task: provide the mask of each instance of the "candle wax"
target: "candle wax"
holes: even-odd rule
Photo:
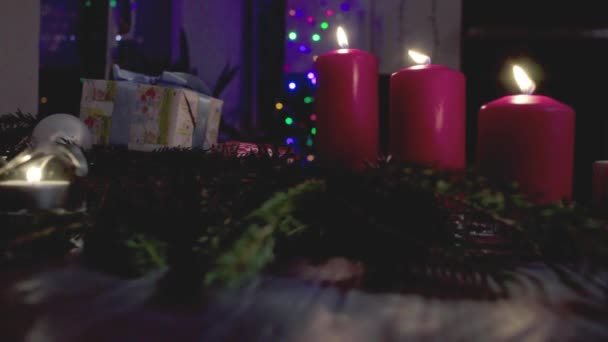
[[[357,49],[339,49],[319,56],[316,62],[318,74],[318,88],[316,97],[317,123],[318,130],[317,137],[317,153],[319,160],[327,165],[339,168],[362,169],[365,161],[373,163],[377,159],[379,151],[378,83],[378,60],[374,55]]]
[[[465,132],[466,128],[465,101],[465,76],[460,72],[441,65],[418,65],[396,72],[391,76],[390,85],[390,121],[389,152],[398,160],[447,169],[461,170],[465,168]]]
[[[482,106],[478,118],[477,167],[481,173],[497,180],[506,182],[515,181],[519,183],[521,191],[529,196],[534,202],[544,204],[572,197],[572,183],[573,169],[575,113],[570,107],[546,96],[534,95],[507,96]]]

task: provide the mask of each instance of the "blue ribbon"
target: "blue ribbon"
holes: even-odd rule
[[[143,84],[156,85],[170,87],[187,88],[204,95],[211,96],[211,92],[206,83],[196,76],[190,74],[179,72],[171,72],[165,71],[159,76],[155,77],[137,73],[127,70],[121,69],[116,63],[113,67],[113,72],[115,80],[122,81],[128,81]]]

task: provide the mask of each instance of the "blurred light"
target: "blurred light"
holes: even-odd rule
[[[76,36],[72,34],[72,35],[69,36],[69,40],[71,41],[75,41],[76,40]]]
[[[284,107],[283,103],[279,102],[277,102],[275,106],[276,109],[278,110],[282,110]]]
[[[323,22],[320,24],[320,28],[323,30],[327,30],[329,28],[329,24],[327,22]]]
[[[40,182],[42,178],[42,168],[38,167],[30,167],[26,172],[26,178],[27,182],[33,183],[34,182]]]
[[[303,11],[301,10],[297,10],[296,12],[296,16],[299,17],[303,16]]]
[[[91,7],[92,4],[90,0],[88,0],[85,2],[85,6],[87,7]]]
[[[288,86],[290,90],[295,90],[297,86],[295,82],[290,82]]]
[[[327,9],[325,13],[326,13],[327,16],[332,16],[334,15],[334,11],[331,9]]]
[[[48,102],[48,98],[43,96],[44,97],[41,97],[40,101],[42,104],[46,104]]]
[[[411,59],[416,63],[418,64],[427,65],[431,63],[431,61],[430,57],[415,50],[408,50],[408,54]]]
[[[318,34],[313,34],[311,38],[314,42],[317,42],[321,40],[321,36]]]
[[[313,72],[309,72],[307,75],[308,79],[312,79],[311,80],[315,78],[315,74]]]
[[[289,72],[291,69],[291,67],[287,64],[285,64],[283,68],[285,72]]]
[[[313,102],[313,98],[309,96],[308,96],[304,98],[304,103],[309,104]]]
[[[110,7],[114,8],[115,6],[116,8],[117,2],[116,0],[115,0],[111,0],[110,3]]]
[[[342,10],[343,11],[349,11],[350,7],[349,3],[345,2],[343,3],[342,3],[340,7]]]
[[[348,41],[348,37],[343,27],[339,26],[336,30],[336,34],[338,43],[341,49],[347,49],[349,46]],[[342,53],[341,50],[338,50],[338,53]]]
[[[296,32],[293,31],[289,32],[288,37],[291,41],[296,40],[298,36]]]
[[[290,11],[288,12],[291,17],[292,15],[292,17],[296,15],[296,11],[294,9],[290,9],[292,10],[288,10]]]
[[[315,114],[311,114],[310,116],[310,120],[312,121],[316,121],[317,119],[317,115]]]
[[[295,122],[294,121],[291,117],[287,117],[286,119],[285,117],[285,122],[287,125],[291,125]]]
[[[310,52],[310,48],[308,46],[304,45],[300,45],[299,50],[300,52],[305,53]]]
[[[317,128],[312,128],[311,130],[311,134],[314,135],[318,134],[317,133]]]
[[[525,70],[518,65],[514,65],[512,68],[514,77],[522,93],[530,95],[534,92],[536,86],[535,84],[525,71]]]
[[[310,138],[308,138],[306,144],[308,147],[312,147],[314,143],[312,139]]]
[[[307,18],[307,22],[310,24],[314,24],[315,20],[314,17],[310,16],[308,17]]]
[[[122,36],[120,35],[116,35],[115,38],[116,41],[119,42],[122,40]]]
[[[295,143],[295,141],[292,137],[288,137],[286,140],[286,144],[289,145],[291,145]]]
[[[311,82],[314,86],[315,85],[317,84],[317,78],[316,77],[312,79]]]
[[[314,63],[315,62],[316,62],[318,58],[318,55],[314,55],[312,58]]]
[[[308,155],[306,158],[308,162],[313,162],[315,160],[315,156],[313,155]]]

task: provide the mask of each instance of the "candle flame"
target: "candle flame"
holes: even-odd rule
[[[516,81],[522,93],[527,94],[532,94],[536,87],[535,83],[531,80],[527,74],[524,69],[517,65],[513,65],[513,74]]]
[[[414,50],[408,50],[408,54],[409,56],[415,63],[423,65],[427,65],[431,63],[431,61],[430,57]]]
[[[30,167],[26,172],[26,179],[27,181],[32,183],[36,182],[40,182],[42,178],[42,168],[38,167]]]
[[[340,48],[344,49],[349,47],[348,38],[344,29],[340,26],[337,29],[337,37]]]

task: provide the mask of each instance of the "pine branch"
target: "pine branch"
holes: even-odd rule
[[[281,193],[277,194],[267,201],[258,209],[249,215],[247,219],[251,221],[242,235],[227,251],[218,257],[213,268],[206,274],[205,284],[209,286],[223,286],[234,287],[240,285],[243,281],[251,278],[258,274],[267,265],[273,260],[275,243],[280,236],[289,236],[302,232],[307,226],[294,216],[299,203],[311,196],[318,195],[324,188],[324,183],[319,181],[308,181]]]
[[[240,68],[239,66],[231,66],[230,63],[226,63],[220,74],[212,92],[212,96],[219,99],[221,95],[225,89],[235,77]]]

